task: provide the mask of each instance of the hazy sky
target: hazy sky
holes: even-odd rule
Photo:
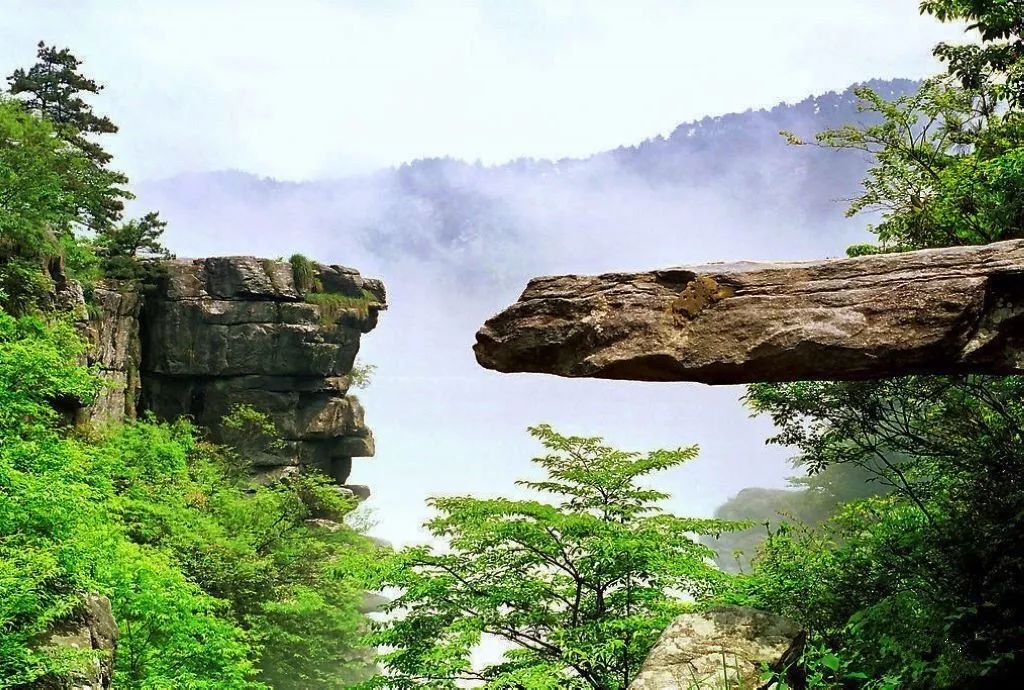
[[[340,175],[426,156],[447,155],[490,163],[521,156],[579,156],[667,132],[687,119],[795,100],[869,77],[916,77],[935,71],[929,48],[939,39],[958,36],[960,30],[917,15],[917,0],[564,0],[489,0],[469,1],[353,0],[0,0],[0,71],[31,63],[38,39],[71,47],[86,63],[87,72],[108,85],[101,108],[123,127],[110,146],[122,168],[138,180],[188,171],[233,168],[291,180]]]

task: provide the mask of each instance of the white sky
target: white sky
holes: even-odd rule
[[[917,15],[917,0],[481,0],[477,2],[390,0],[147,0],[0,0],[0,72],[32,63],[38,39],[70,48],[86,62],[85,72],[108,85],[99,109],[120,124],[123,131],[108,144],[123,169],[136,179],[164,177],[181,172],[232,168],[291,180],[342,175],[427,156],[445,155],[493,163],[520,156],[580,156],[670,131],[680,121],[802,98],[870,77],[917,77],[936,71],[929,48],[941,38],[957,38],[960,30]]]

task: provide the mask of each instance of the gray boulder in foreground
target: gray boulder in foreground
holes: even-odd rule
[[[805,636],[799,625],[787,619],[750,608],[735,606],[721,606],[699,613],[684,614],[676,618],[662,634],[645,661],[638,675],[629,686],[629,690],[749,690],[771,686],[761,679],[764,666],[781,671],[798,659],[802,651]]]
[[[915,373],[966,373],[1011,374],[1024,372],[1024,241],[1016,240],[984,245],[806,262],[712,264],[633,273],[544,277],[531,280],[519,301],[487,321],[477,334],[476,357],[482,366],[504,372],[538,372],[563,376],[654,381],[693,381],[715,384],[823,379],[864,379]]]

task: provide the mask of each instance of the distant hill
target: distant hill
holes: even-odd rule
[[[867,163],[852,153],[789,146],[777,132],[787,129],[808,137],[825,128],[863,120],[851,88],[789,104],[682,123],[667,137],[660,136],[581,159],[548,160],[522,159],[491,167],[447,158],[420,160],[360,177],[289,183],[232,171],[190,174],[139,185],[144,205],[161,209],[171,222],[168,241],[195,254],[238,248],[236,240],[216,241],[232,228],[253,240],[252,252],[277,245],[252,235],[267,231],[271,240],[285,239],[312,252],[343,238],[349,253],[354,238],[366,253],[381,258],[381,268],[400,258],[433,262],[466,279],[482,274],[519,280],[529,274],[567,267],[575,246],[584,267],[603,263],[584,243],[594,242],[620,260],[633,258],[636,246],[616,253],[611,238],[631,234],[632,243],[658,241],[673,225],[685,234],[743,230],[751,255],[800,255],[826,249],[835,254],[863,223],[843,224],[841,199],[854,195]],[[867,81],[868,85],[890,98],[915,90],[917,81]],[[672,242],[662,242],[661,250],[672,251]],[[709,251],[723,243],[707,241]]]

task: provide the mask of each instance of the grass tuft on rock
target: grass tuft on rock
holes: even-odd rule
[[[320,293],[324,290],[317,276],[316,268],[314,262],[302,254],[292,254],[289,261],[292,267],[294,281],[296,289],[302,294],[313,293]]]
[[[368,291],[364,289],[359,296],[354,296],[338,293],[313,292],[305,295],[304,300],[320,307],[320,320],[322,325],[326,326],[335,324],[346,311],[355,311],[360,318],[366,318],[369,314],[370,306],[378,303],[377,297]]]

